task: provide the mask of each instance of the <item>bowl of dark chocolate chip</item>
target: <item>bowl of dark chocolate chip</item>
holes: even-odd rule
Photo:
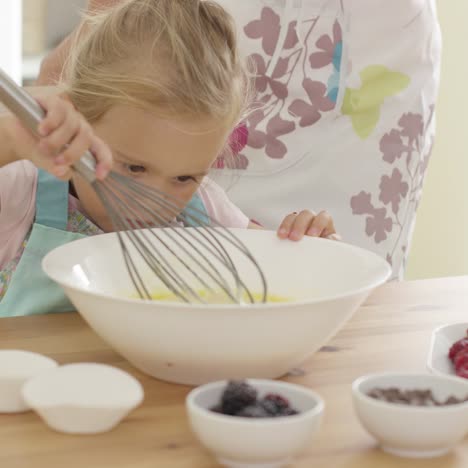
[[[397,456],[411,458],[427,458],[443,456],[463,440],[468,433],[468,382],[451,376],[442,376],[427,374],[381,373],[361,377],[352,384],[353,403],[356,413],[364,428],[376,439],[383,450]]]
[[[287,466],[295,456],[307,448],[313,441],[314,434],[319,430],[324,409],[324,402],[318,394],[305,387],[281,381],[254,379],[246,380],[220,381],[207,384],[194,389],[187,396],[186,405],[191,427],[198,440],[213,453],[221,465],[232,468],[276,468]]]

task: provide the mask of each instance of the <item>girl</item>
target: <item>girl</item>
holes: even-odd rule
[[[164,191],[188,204],[195,203],[227,227],[254,227],[245,215],[230,202],[220,188],[205,177],[215,159],[224,149],[229,135],[245,110],[247,91],[246,73],[237,51],[234,26],[228,14],[215,3],[196,0],[131,0],[105,13],[88,18],[85,35],[80,35],[66,74],[64,94],[42,90],[38,99],[46,111],[46,116],[37,129],[40,137],[37,142],[6,112],[0,120],[0,167],[0,194],[0,316],[20,315],[71,310],[71,306],[59,287],[49,281],[41,271],[40,262],[46,253],[59,245],[84,236],[112,230],[112,223],[90,186],[71,170],[71,166],[89,147],[97,159],[97,176],[104,179],[113,161],[114,170]],[[310,211],[289,214],[280,225],[279,237],[299,240],[304,234],[328,237],[336,235],[332,222],[326,212],[316,216]]]

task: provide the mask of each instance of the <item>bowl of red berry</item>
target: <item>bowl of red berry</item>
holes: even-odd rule
[[[394,455],[410,458],[427,458],[441,456],[447,453],[468,434],[468,381],[449,376],[425,374],[382,373],[361,377],[354,382],[352,388],[353,400],[356,413],[365,429],[376,439],[383,450]]]
[[[458,323],[454,323],[442,326],[433,331],[427,365],[430,370],[436,374],[449,375],[455,375],[461,378],[468,379],[468,322],[462,322]]]
[[[186,406],[192,430],[201,443],[212,452],[222,465],[232,468],[275,468],[286,466],[294,456],[301,452],[312,442],[314,434],[318,431],[324,410],[324,402],[318,394],[307,388],[294,384],[271,380],[250,379],[234,381],[218,381],[201,386],[191,391],[187,397]]]

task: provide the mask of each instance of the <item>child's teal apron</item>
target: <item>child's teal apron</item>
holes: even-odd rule
[[[35,221],[24,251],[9,284],[5,295],[0,302],[0,317],[4,317],[39,314],[50,312],[61,312],[75,310],[66,297],[61,287],[48,278],[42,271],[41,262],[44,256],[56,247],[84,237],[82,234],[69,232],[66,230],[68,221],[68,183],[61,181],[44,171],[39,170],[37,188]]]
[[[55,248],[75,240],[86,237],[82,234],[66,231],[68,220],[68,204],[69,184],[58,179],[44,171],[39,170],[38,175],[35,222],[23,253],[8,286],[5,296],[0,301],[0,317],[6,317],[70,311],[74,310],[74,306],[69,301],[60,286],[48,278],[42,270],[41,263],[45,255]],[[196,193],[187,206],[196,209],[198,213],[202,212],[206,215],[206,210],[202,201]]]

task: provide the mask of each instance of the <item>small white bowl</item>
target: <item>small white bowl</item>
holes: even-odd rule
[[[457,341],[467,336],[468,322],[461,322],[459,323],[454,323],[438,327],[432,333],[431,343],[427,362],[427,366],[430,371],[439,375],[451,375],[456,376],[455,368],[449,357],[449,352],[452,345]]]
[[[23,412],[30,409],[24,401],[21,393],[21,389],[23,385],[27,380],[53,368],[57,367],[57,362],[45,356],[31,352],[19,350],[0,350],[0,413],[6,413]]]
[[[90,434],[108,431],[114,427],[132,410],[142,402],[144,393],[141,385],[134,377],[119,369],[107,365],[88,363],[77,363],[63,366],[32,379],[25,384],[22,391],[24,399],[30,407],[36,411],[49,427],[57,431],[74,434]]]
[[[431,389],[436,400],[444,400],[451,395],[460,399],[468,397],[468,382],[454,377],[419,374],[382,373],[362,377],[353,382],[352,391],[355,410],[362,424],[378,441],[384,451],[399,456],[411,458],[425,458],[441,456],[450,451],[458,442],[462,441],[468,432],[468,402],[448,406],[432,407],[422,407],[391,403],[374,399],[366,393],[375,388],[384,388],[395,387],[403,390],[418,389]]]
[[[246,381],[257,389],[260,398],[268,393],[277,393],[288,399],[293,407],[299,411],[298,415],[270,418],[254,419],[225,415],[209,410],[219,403],[222,394],[228,381],[220,381],[204,385],[191,391],[187,397],[186,404],[189,418],[193,431],[204,446],[214,453],[221,464],[232,468],[275,468],[284,466],[310,443],[313,435],[319,429],[324,409],[324,402],[318,394],[306,388],[288,383],[269,380],[250,379]]]

